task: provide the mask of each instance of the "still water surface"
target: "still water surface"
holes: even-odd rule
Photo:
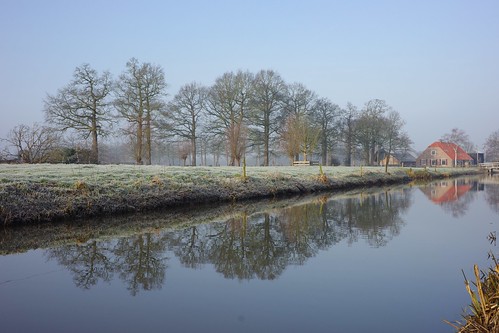
[[[499,177],[447,180],[419,186],[401,186],[274,202],[265,202],[193,212],[193,210],[163,216],[126,218],[105,229],[105,220],[76,227],[62,224],[12,230],[8,229],[0,231],[0,332],[454,332],[443,320],[458,320],[469,302],[464,286],[461,269],[471,278],[473,263],[485,268],[490,264],[487,258],[488,251],[499,252],[487,237],[499,227]]]

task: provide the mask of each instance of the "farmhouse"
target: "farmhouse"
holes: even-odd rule
[[[453,143],[437,141],[428,146],[418,157],[416,161],[417,166],[440,167],[467,166],[472,164],[473,160],[461,147]]]

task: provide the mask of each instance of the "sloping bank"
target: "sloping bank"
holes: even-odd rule
[[[415,179],[428,179],[479,173],[477,169],[421,169],[391,168],[387,175],[382,167],[321,167],[317,166],[301,167],[248,167],[244,178],[243,168],[235,167],[177,167],[117,165],[0,165],[0,220],[3,225],[14,225],[74,218],[110,215],[134,212],[150,211],[159,208],[180,206],[195,203],[223,202],[325,191],[330,191],[408,182]]]

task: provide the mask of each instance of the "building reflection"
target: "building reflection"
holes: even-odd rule
[[[493,211],[499,214],[499,174],[495,174],[487,177],[482,180],[482,185],[484,186],[485,194],[485,199],[488,204]]]
[[[438,205],[445,211],[449,213],[454,217],[459,217],[464,216],[469,208],[470,203],[474,200],[476,192],[484,189],[483,184],[475,179],[472,180],[468,178],[459,178],[457,179],[446,179],[434,182],[420,187],[420,189],[429,200]]]
[[[421,191],[433,202],[437,204],[441,204],[447,202],[459,201],[457,200],[464,195],[473,188],[473,186],[477,182],[471,182],[467,180],[461,179],[462,180],[454,179],[449,180],[443,180],[435,182],[423,187],[420,187]]]

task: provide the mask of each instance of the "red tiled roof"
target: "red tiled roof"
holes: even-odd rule
[[[457,149],[457,160],[473,160],[462,148],[457,145],[453,143],[450,143],[438,141],[433,143],[428,147],[437,147],[442,149],[452,160],[456,159],[455,157],[456,147]]]

